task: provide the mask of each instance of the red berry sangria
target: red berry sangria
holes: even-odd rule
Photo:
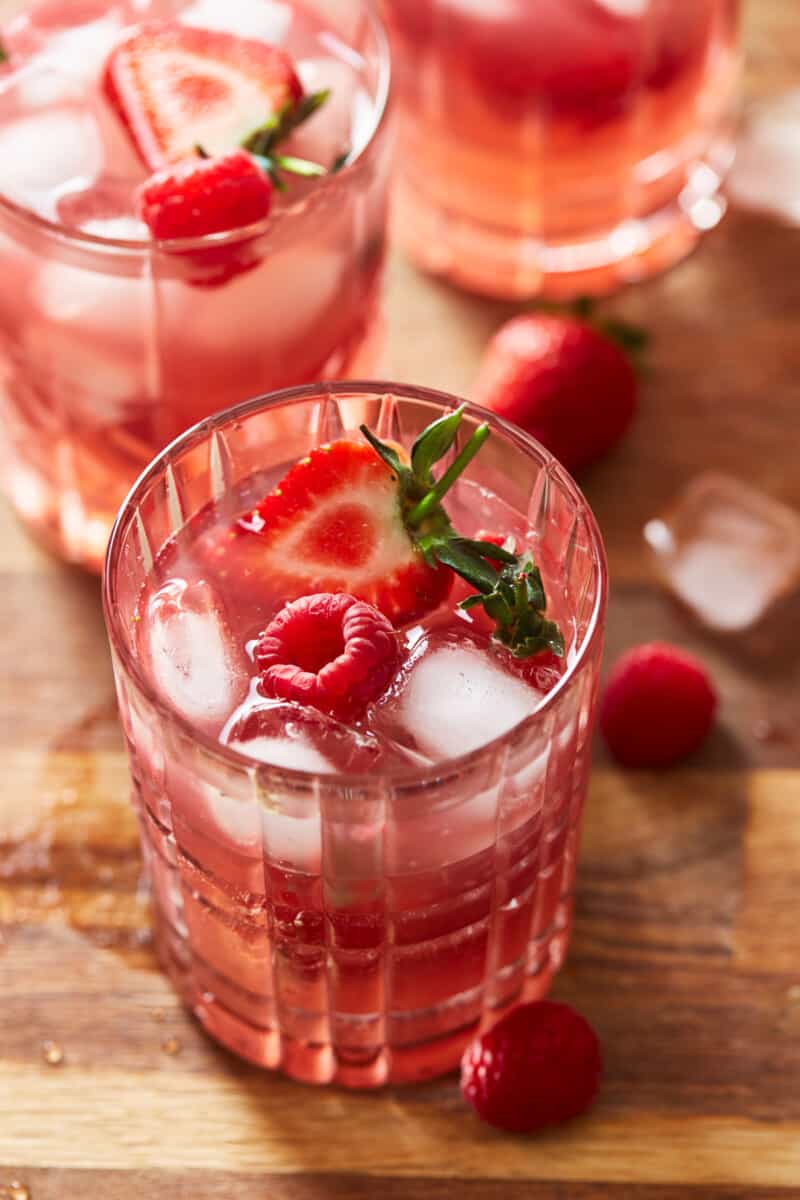
[[[368,0],[36,0],[0,30],[0,272],[0,362],[5,486],[20,516],[61,556],[99,571],[113,517],[131,483],[158,451],[202,417],[264,390],[369,371],[380,342],[379,294],[384,245],[387,156],[385,120],[390,68],[384,32]]]
[[[679,259],[725,211],[717,189],[731,158],[730,111],[737,75],[737,0],[383,0],[395,44],[401,127],[397,230],[419,264],[467,288],[505,298],[526,298],[538,293],[559,297],[602,291],[652,273]]]
[[[572,480],[550,455],[520,431],[477,408],[434,392],[383,384],[314,384],[244,404],[200,424],[168,448],[141,477],[123,508],[110,541],[105,578],[105,608],[162,962],[188,1005],[213,1037],[246,1058],[304,1081],[362,1086],[422,1079],[453,1068],[474,1031],[522,998],[543,996],[568,942],[606,603],[605,558],[594,519]]]

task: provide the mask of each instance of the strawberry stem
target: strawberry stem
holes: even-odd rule
[[[482,447],[489,436],[490,430],[486,423],[476,429],[468,442],[448,469],[427,494],[406,516],[406,524],[412,528],[417,528],[440,502]]]
[[[0,64],[3,64],[9,61],[10,56],[4,43],[0,40]]]
[[[445,565],[477,589],[478,594],[460,602],[464,610],[481,605],[495,624],[494,637],[516,657],[525,658],[547,649],[560,656],[564,653],[565,641],[558,626],[545,618],[547,601],[540,573],[529,553],[520,555],[490,542],[459,537],[441,501],[487,440],[491,431],[486,423],[479,426],[449,468],[435,481],[431,470],[453,446],[464,414],[464,405],[433,422],[418,437],[412,449],[410,466],[405,464],[393,446],[381,442],[364,424],[360,431],[398,481],[403,522],[414,544],[430,566]]]

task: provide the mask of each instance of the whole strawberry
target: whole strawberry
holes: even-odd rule
[[[511,1132],[532,1133],[548,1125],[561,1123],[578,1116],[588,1109],[596,1097],[602,1074],[602,1056],[597,1036],[584,1017],[566,1004],[542,1001],[517,1007],[467,1048],[462,1061],[461,1076],[461,1093],[481,1119],[494,1126]]]
[[[703,664],[692,656],[669,644],[654,642],[635,647],[620,658],[609,677],[600,707],[600,729],[611,751],[620,762],[629,767],[667,767],[685,758],[701,746],[712,726],[717,703],[715,691]]]
[[[474,393],[475,401],[520,427],[537,439],[572,472],[578,472],[607,453],[622,437],[634,416],[637,397],[636,375],[626,352],[602,328],[582,319],[549,313],[532,313],[511,319],[492,339],[485,354]]]

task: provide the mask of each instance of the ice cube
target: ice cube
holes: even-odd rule
[[[25,110],[43,108],[73,102],[77,99],[75,77],[55,67],[48,58],[38,57],[19,67],[14,76],[10,77],[4,90],[8,93],[13,88],[15,101]]]
[[[542,696],[518,677],[505,670],[489,651],[476,643],[432,636],[424,650],[415,660],[380,719],[395,721],[419,750],[434,759],[443,760],[471,752],[507,732],[536,710]]]
[[[13,202],[29,208],[50,219],[55,218],[56,191],[68,182],[88,186],[97,176],[103,163],[103,149],[98,127],[92,114],[89,110],[65,109],[21,117],[0,127],[0,161],[3,165],[1,190]]]
[[[94,334],[113,335],[123,341],[133,339],[139,344],[144,330],[150,293],[144,280],[120,275],[97,273],[55,261],[44,263],[34,280],[32,289],[34,304],[44,317],[58,325],[69,326]]]
[[[142,621],[142,653],[157,688],[165,700],[190,721],[208,731],[216,731],[242,700],[247,688],[248,675],[244,652],[235,644],[218,599],[210,585],[203,581],[190,583],[178,577],[163,585],[150,599]]]
[[[72,228],[77,228],[100,237],[144,242],[149,240],[149,233],[145,224],[134,215],[136,181],[129,178],[110,178],[106,177],[89,187],[76,189],[71,186],[60,189],[56,207],[59,221]]]
[[[164,280],[160,286],[164,306],[170,311],[177,329],[191,332],[192,341],[214,353],[229,352],[231,345],[236,345],[239,356],[258,355],[263,358],[308,348],[313,337],[317,336],[326,314],[340,293],[346,291],[345,272],[347,261],[345,254],[319,247],[296,245],[283,249],[277,249],[255,268],[233,279],[220,288],[204,290],[198,299],[198,290],[178,281]],[[270,371],[280,373],[283,365],[289,373],[293,364],[270,363]]]
[[[97,237],[113,240],[138,241],[146,241],[148,237],[148,230],[143,222],[132,216],[119,215],[105,218],[95,217],[84,220],[80,226],[83,231]]]
[[[642,17],[650,6],[651,0],[594,0],[600,7],[608,10],[612,15],[625,18],[635,18]]]
[[[644,531],[662,578],[675,595],[708,627],[723,633],[743,632],[757,624],[777,601],[800,587],[800,514],[734,478],[708,472],[694,479],[665,514],[647,524]]]
[[[321,109],[302,125],[292,139],[291,149],[293,153],[328,166],[340,155],[355,149],[355,132],[364,141],[364,120],[362,114],[359,131],[354,131],[355,101],[359,93],[358,76],[355,67],[330,56],[299,59],[296,69],[306,91],[330,90],[330,96]]]
[[[129,419],[130,415],[145,404],[148,392],[147,365],[140,352],[124,354],[118,346],[98,344],[96,331],[93,340],[90,327],[81,338],[69,324],[58,327],[47,321],[31,320],[25,328],[23,337],[25,352],[47,383],[51,403],[56,403],[68,413],[69,419],[91,427],[103,427]]]
[[[152,391],[145,345],[149,292],[143,280],[119,275],[98,273],[57,261],[45,262],[31,280],[31,315],[23,332],[25,351],[68,407],[71,414],[92,425],[106,425],[126,418],[131,406],[141,406]]]
[[[40,62],[44,60],[51,68],[55,67],[66,72],[85,83],[89,83],[98,77],[109,54],[125,29],[121,12],[112,10],[101,17],[54,33],[46,39],[40,53],[37,57]]]
[[[322,774],[340,772],[368,772],[381,756],[380,744],[374,735],[351,728],[320,712],[291,703],[271,703],[255,696],[243,705],[230,719],[221,735],[221,740],[229,746],[265,764]]]
[[[520,11],[516,0],[494,0],[488,5],[485,0],[445,0],[445,7],[450,7],[469,19],[481,20],[489,22],[499,22],[511,20],[518,16]]]
[[[274,44],[284,42],[292,21],[292,11],[290,6],[277,0],[195,0],[181,15],[182,23],[235,34],[241,37],[259,39]]]

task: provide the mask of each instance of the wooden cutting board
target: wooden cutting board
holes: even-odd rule
[[[800,671],[797,636],[776,665],[760,665],[706,639],[681,616],[652,581],[640,528],[694,473],[709,466],[731,471],[800,509],[800,230],[735,210],[694,257],[664,278],[619,296],[608,310],[648,325],[654,340],[640,418],[625,446],[583,480],[608,541],[614,585],[608,639],[609,659],[637,640],[669,637],[705,656],[724,695],[719,728],[693,767],[656,775],[620,772],[599,747],[588,809],[573,947],[554,992],[586,1012],[603,1037],[607,1066],[603,1092],[591,1116],[533,1141],[504,1136],[479,1125],[460,1101],[455,1077],[417,1088],[365,1095],[307,1089],[248,1067],[215,1047],[183,1012],[155,964],[95,581],[52,562],[28,543],[5,509],[0,512],[0,1192],[4,1200],[213,1200],[366,1200],[414,1197],[423,1200],[753,1200],[800,1196]],[[396,377],[467,393],[484,339],[512,309],[457,295],[395,261],[389,277],[390,367]],[[798,0],[753,0],[749,8],[750,95],[773,95],[800,82]]]

